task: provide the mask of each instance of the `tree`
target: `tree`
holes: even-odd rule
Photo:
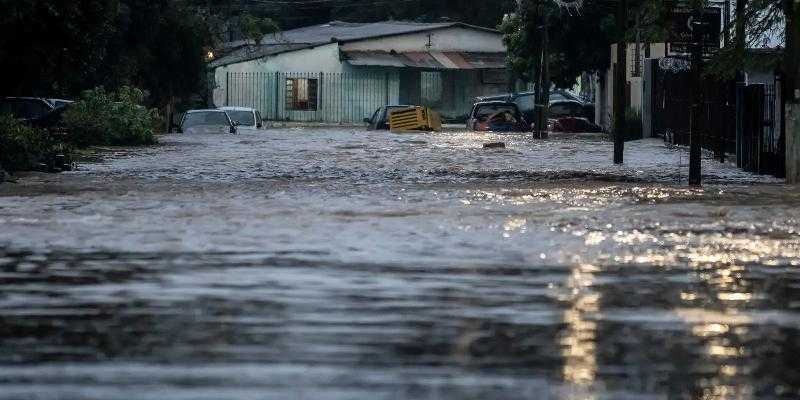
[[[574,85],[577,77],[585,72],[589,73],[608,69],[610,62],[610,47],[623,34],[627,42],[634,42],[637,36],[642,42],[650,42],[663,41],[664,33],[663,21],[664,14],[663,3],[650,0],[630,1],[630,7],[634,12],[629,13],[633,20],[628,22],[629,29],[619,33],[615,19],[615,1],[587,1],[578,10],[565,8],[551,0],[538,0],[542,6],[542,21],[546,19],[548,23],[550,78],[557,87],[568,88]],[[519,76],[526,80],[534,78],[529,73],[531,66],[531,50],[525,47],[536,39],[523,34],[526,30],[530,31],[531,27],[524,27],[522,18],[516,14],[506,18],[500,28],[509,51],[509,64]]]
[[[105,56],[108,42],[115,32],[114,23],[119,7],[118,0],[77,0],[69,2],[58,2],[42,0],[0,0],[0,55],[0,67],[7,76],[0,83],[0,93],[19,95],[61,96],[78,93],[82,89],[92,84],[97,78],[99,69]]]
[[[253,16],[247,12],[240,17],[240,27],[244,37],[258,44],[260,44],[265,35],[278,32],[280,29],[277,23],[270,18]]]
[[[182,98],[204,94],[203,87],[206,78],[204,58],[211,39],[206,22],[199,16],[178,3],[166,0],[124,0],[116,21],[118,30],[110,42],[107,56],[103,65],[105,79],[102,83],[113,88],[129,85],[147,89],[150,93],[150,99],[155,105],[164,106],[176,97]]]

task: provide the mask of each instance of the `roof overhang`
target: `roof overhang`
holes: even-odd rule
[[[401,53],[381,51],[343,51],[343,59],[351,65],[356,66],[371,66],[426,69],[445,70],[506,69],[506,53],[502,52],[487,53],[471,52],[409,52]]]

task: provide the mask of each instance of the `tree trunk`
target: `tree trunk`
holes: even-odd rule
[[[745,16],[745,10],[748,0],[736,0],[735,14],[735,47],[737,58],[736,82],[744,82],[743,59],[746,47]]]
[[[619,37],[617,45],[617,52],[616,63],[614,67],[614,145],[613,163],[621,165],[624,161],[624,137],[626,128],[625,125],[625,113],[627,104],[626,93],[627,63],[626,58],[627,47],[625,36],[627,25],[627,0],[619,0],[616,20],[618,33]]]
[[[784,0],[784,11],[786,19],[786,44],[783,69],[783,96],[785,100],[785,115],[786,183],[800,183],[800,0]]]
[[[549,102],[551,83],[549,75],[549,38],[547,17],[545,16],[544,26],[542,30],[542,41],[541,74],[540,83],[541,81],[540,99],[539,104],[541,105],[538,117],[537,125],[539,128],[538,133],[538,137],[542,139],[548,137],[548,126],[547,126],[549,106]]]

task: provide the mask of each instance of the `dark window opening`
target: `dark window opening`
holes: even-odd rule
[[[286,83],[286,106],[287,110],[304,111],[317,111],[318,79],[294,78],[287,78]]]

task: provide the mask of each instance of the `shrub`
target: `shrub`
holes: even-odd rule
[[[60,143],[44,131],[25,125],[8,115],[0,115],[0,167],[10,172],[30,170],[59,170],[63,168],[65,163],[69,163],[69,156],[70,152],[68,147]]]
[[[643,133],[642,116],[640,111],[632,108],[627,108],[625,115],[625,131],[624,140],[628,141],[642,139],[643,137]]]
[[[79,146],[102,145],[147,145],[156,143],[154,132],[157,119],[157,115],[154,110],[148,110],[143,104],[147,94],[142,90],[126,86],[115,92],[108,92],[102,87],[85,91],[82,95],[82,99],[71,105],[70,109],[65,112],[64,117],[65,122],[70,131],[70,141]]]

